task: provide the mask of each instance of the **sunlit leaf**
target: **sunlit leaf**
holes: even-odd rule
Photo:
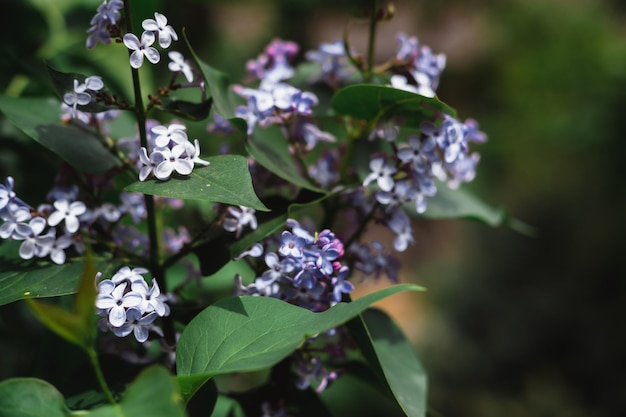
[[[128,190],[153,195],[182,199],[202,200],[249,207],[263,211],[267,209],[255,194],[246,158],[238,155],[218,155],[205,158],[211,165],[204,167],[196,167],[190,175],[185,177],[175,176],[166,181],[161,181],[154,178],[142,182],[138,181],[125,188]]]
[[[367,295],[351,303],[340,303],[324,312],[315,313],[274,298],[264,297],[238,297],[223,299],[205,309],[190,322],[183,332],[177,348],[177,370],[179,375],[185,378],[187,387],[219,374],[258,370],[274,365],[294,351],[306,338],[339,326],[366,309],[369,305],[386,297],[402,291],[423,289],[417,286],[405,284],[390,287]],[[188,399],[194,392],[183,391],[183,395]]]
[[[12,123],[30,137],[59,156],[79,171],[86,173],[102,173],[121,165],[119,159],[115,156],[103,145],[102,141],[91,132],[73,125],[63,125],[60,121],[60,104],[57,100],[40,98],[15,98],[0,95],[0,109]]]
[[[462,188],[453,190],[448,188],[445,184],[439,183],[437,187],[437,192],[435,196],[428,198],[427,203],[427,211],[420,216],[436,219],[454,218],[458,219],[462,218],[480,221],[494,227],[502,225],[506,219],[506,213],[501,209],[491,207],[470,192]],[[414,206],[409,212],[415,212]]]

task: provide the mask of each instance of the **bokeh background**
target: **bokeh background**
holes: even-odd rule
[[[459,417],[626,416],[625,266],[626,193],[624,169],[626,150],[626,4],[619,0],[403,1],[393,1],[397,16],[379,26],[376,52],[379,63],[396,53],[398,31],[415,36],[448,58],[437,95],[458,110],[460,118],[475,117],[490,140],[476,149],[482,156],[477,178],[469,187],[485,200],[535,228],[532,238],[506,228],[495,229],[465,221],[416,221],[416,243],[404,261],[403,280],[428,286],[428,293],[404,296],[385,305],[414,343],[430,378],[429,399],[434,416]],[[367,24],[351,17],[365,3],[353,0],[203,0],[141,1],[149,18],[152,10],[161,10],[176,28],[184,27],[191,42],[205,61],[230,73],[235,81],[243,74],[245,60],[256,56],[273,37],[299,41],[302,52],[341,37],[346,24],[351,21],[351,42],[363,52]],[[84,34],[100,0],[29,0],[3,3],[0,19],[0,92],[12,95],[53,95],[41,61],[46,60],[59,69],[93,74],[95,68],[114,79],[121,65],[104,47],[85,59]],[[1,119],[0,124],[0,177],[15,176],[18,193],[28,201],[39,201],[49,187],[55,160]],[[8,309],[0,310],[0,352],[3,357],[0,377],[15,376],[27,359],[5,339],[15,331]],[[372,286],[365,284],[358,291],[367,292]]]

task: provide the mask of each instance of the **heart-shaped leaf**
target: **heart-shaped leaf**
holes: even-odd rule
[[[66,406],[62,394],[53,386],[47,382],[36,378],[14,378],[0,382],[0,416],[13,417],[65,417],[71,414],[70,410]]]

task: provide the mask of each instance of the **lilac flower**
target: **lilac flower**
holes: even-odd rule
[[[135,224],[139,223],[141,219],[146,218],[147,214],[143,194],[138,193],[134,193],[122,192],[120,195],[121,204],[120,207],[120,212],[123,214],[129,214]]]
[[[169,146],[172,141],[176,144],[181,144],[189,140],[186,131],[186,126],[181,124],[173,123],[167,126],[159,125],[155,126],[151,128],[151,132],[155,135],[154,142],[156,147],[160,148],[164,148]]]
[[[46,220],[40,217],[34,217],[29,223],[30,232],[27,234],[13,234],[13,239],[18,240],[24,240],[20,246],[19,251],[20,258],[28,260],[35,256],[40,257],[45,257],[48,253],[54,241],[54,235],[49,233],[42,235],[42,233],[46,226]]]
[[[333,290],[333,300],[336,302],[340,302],[342,298],[342,294],[350,294],[354,290],[354,286],[351,282],[347,281],[350,272],[348,267],[344,266],[338,271],[337,276],[333,278],[332,282]]]
[[[353,72],[353,69],[348,60],[343,40],[338,40],[331,43],[322,43],[317,50],[308,51],[305,56],[307,60],[317,63],[321,66],[321,73],[319,77],[329,84],[334,85],[342,81],[348,80]]]
[[[405,163],[412,163],[414,169],[419,173],[425,173],[430,171],[430,163],[439,160],[436,150],[437,144],[433,137],[428,137],[422,142],[418,137],[412,136],[408,138],[408,143],[404,145],[399,146],[397,154],[398,159]]]
[[[132,291],[141,294],[144,300],[138,306],[141,312],[148,313],[154,311],[161,317],[169,315],[170,310],[168,305],[164,303],[167,299],[164,295],[160,293],[160,289],[156,280],[153,278],[152,283],[152,287],[148,287],[147,283],[142,279],[133,281],[131,285]]]
[[[126,337],[132,332],[138,342],[143,343],[148,339],[149,332],[153,327],[153,323],[157,316],[156,312],[152,312],[144,316],[143,316],[141,311],[133,306],[126,311],[126,321],[119,327],[112,327],[112,332],[119,337]]]
[[[171,61],[168,65],[169,70],[176,73],[182,73],[185,77],[189,83],[193,82],[194,76],[192,68],[189,62],[185,60],[184,56],[180,52],[174,51],[169,51],[168,55]]]
[[[139,181],[145,181],[155,170],[159,164],[165,160],[164,154],[160,152],[153,152],[148,156],[146,148],[140,147],[139,158],[143,165],[140,170],[139,177]]]
[[[184,145],[186,150],[185,151],[192,163],[197,164],[204,166],[210,165],[210,162],[200,158],[200,150],[199,143],[198,139],[194,139],[193,145],[189,142],[185,142]]]
[[[259,243],[255,243],[254,245],[247,250],[238,255],[235,259],[237,260],[245,257],[248,256],[255,258],[262,256],[264,252],[263,245]]]
[[[265,263],[270,269],[264,272],[255,282],[258,289],[262,291],[266,287],[279,280],[288,278],[288,276],[296,267],[292,258],[286,258],[281,261],[276,253],[270,252],[265,255]]]
[[[368,186],[372,181],[376,180],[379,187],[384,191],[389,191],[393,188],[394,182],[392,175],[397,172],[396,168],[391,164],[386,162],[384,158],[380,157],[375,157],[370,162],[370,168],[372,172],[364,179],[363,186]]]
[[[124,5],[122,0],[104,0],[102,4],[98,7],[97,12],[90,21],[91,26],[87,31],[89,36],[86,42],[87,48],[92,49],[97,43],[99,41],[105,44],[109,44],[111,40],[108,30],[108,25],[115,25],[121,17],[120,11]]]
[[[6,185],[7,186],[0,184],[0,213],[2,213],[2,210],[10,204],[16,197],[16,193],[13,191],[14,181],[12,177],[8,176],[6,180]]]
[[[65,263],[66,257],[65,250],[71,246],[73,242],[72,236],[68,234],[65,234],[57,238],[56,238],[50,248],[50,259],[55,263],[61,265]]]
[[[306,145],[306,150],[309,151],[313,149],[317,143],[321,141],[324,142],[331,143],[336,141],[335,137],[330,133],[321,131],[318,127],[311,123],[305,123],[302,127],[303,133],[303,137],[305,141]]]
[[[186,148],[183,144],[174,146],[171,150],[167,148],[159,151],[163,155],[164,159],[157,166],[153,171],[156,178],[163,181],[169,179],[173,172],[175,171],[179,174],[184,175],[189,175],[193,169],[193,162],[188,157],[183,155],[185,152]]]
[[[136,281],[143,281],[143,276],[141,275],[149,272],[147,269],[139,267],[131,269],[130,267],[124,266],[119,269],[113,276],[110,280],[116,284],[123,282],[128,282],[132,283]]]
[[[394,240],[394,249],[399,252],[403,252],[407,248],[409,243],[414,243],[414,239],[412,235],[412,230],[409,218],[400,207],[393,212],[391,218],[387,222],[387,226],[396,234],[396,238]]]
[[[380,203],[387,206],[386,210],[389,211],[397,207],[410,202],[414,200],[416,196],[416,192],[409,181],[403,180],[395,183],[394,187],[392,191],[381,191],[376,193],[376,200]]]
[[[404,60],[408,59],[412,61],[418,57],[419,53],[419,43],[418,39],[414,36],[410,37],[402,33],[397,35],[397,38],[400,43],[398,51],[396,54],[396,59],[400,60]]]
[[[135,307],[143,302],[143,296],[139,293],[132,291],[125,293],[125,290],[127,286],[127,282],[120,282],[111,293],[99,294],[96,299],[96,307],[106,311],[108,316],[109,322],[113,327],[120,327],[126,322],[126,308]]]
[[[132,68],[137,69],[143,65],[144,57],[148,59],[148,61],[154,64],[158,63],[160,59],[160,55],[156,48],[151,46],[155,40],[155,36],[152,32],[146,31],[141,34],[141,42],[136,35],[129,33],[125,34],[123,38],[123,42],[127,48],[133,51],[130,57],[130,64]]]
[[[303,238],[295,235],[288,231],[283,231],[281,235],[281,245],[279,249],[279,253],[283,256],[290,256],[296,258],[301,258],[303,255],[303,249],[306,244],[306,240]]]
[[[65,227],[68,232],[75,233],[80,228],[80,223],[78,216],[82,215],[86,211],[86,207],[84,203],[79,201],[70,202],[66,200],[56,200],[53,204],[56,211],[52,212],[48,218],[48,224],[51,226],[55,226],[59,224],[63,221],[65,221]]]
[[[78,80],[74,79],[74,86],[72,91],[64,94],[63,100],[71,109],[70,111],[73,118],[76,118],[77,105],[88,105],[91,101],[91,95],[85,91],[87,88],[85,84],[79,84]]]
[[[142,26],[144,30],[158,33],[158,37],[159,45],[163,48],[168,48],[173,40],[176,41],[178,40],[178,36],[172,26],[167,24],[168,20],[165,16],[159,13],[154,12],[155,19],[146,19],[142,22]]]
[[[0,238],[4,239],[22,237],[29,235],[31,232],[31,227],[26,222],[30,220],[32,217],[28,208],[16,205],[17,204],[10,204],[0,211],[0,218],[5,222],[0,227]]]
[[[245,226],[249,226],[254,231],[257,227],[258,223],[255,214],[255,210],[249,207],[239,206],[239,208],[235,207],[229,207],[228,212],[230,216],[225,219],[223,228],[230,232],[235,232],[236,239],[240,236],[242,231]]]

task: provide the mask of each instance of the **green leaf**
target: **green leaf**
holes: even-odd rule
[[[208,118],[212,104],[212,99],[208,99],[200,103],[195,103],[182,100],[167,100],[162,108],[163,110],[171,113],[178,117],[193,121],[200,121]]]
[[[254,160],[273,173],[291,183],[299,187],[320,192],[325,192],[313,184],[303,176],[302,171],[297,165],[295,160],[289,150],[289,144],[280,130],[279,126],[273,125],[266,128],[257,127],[246,142],[246,150]]]
[[[315,313],[274,298],[262,297],[236,297],[223,299],[205,309],[190,322],[183,332],[177,348],[177,365],[178,375],[184,377],[188,388],[194,380],[197,385],[213,376],[220,374],[258,370],[274,365],[294,351],[306,338],[339,326],[363,311],[371,304],[396,293],[409,290],[422,290],[422,288],[414,285],[403,284],[390,287],[367,295],[351,303],[339,303],[325,312]],[[193,395],[193,391],[183,391],[183,395],[187,398]]]
[[[204,159],[210,162],[209,166],[194,169],[190,175],[185,177],[173,177],[166,181],[161,181],[153,178],[142,182],[138,181],[128,186],[125,190],[174,198],[201,200],[249,207],[263,211],[268,210],[258,198],[254,191],[251,177],[249,172],[246,158],[239,155],[216,155]]]
[[[438,183],[436,195],[427,199],[427,209],[421,216],[428,218],[438,219],[461,218],[476,220],[487,224],[494,227],[502,225],[506,220],[507,216],[504,210],[491,207],[466,190],[461,188],[453,190],[449,188],[444,184]],[[415,213],[415,208],[413,207],[408,212]]]
[[[100,139],[91,132],[73,125],[62,125],[60,121],[60,103],[54,99],[32,98],[15,98],[0,95],[0,109],[13,124],[33,139],[59,156],[79,171],[85,173],[102,173],[121,165],[120,161],[104,146]]]
[[[205,80],[216,110],[223,117],[229,119],[235,117],[235,106],[233,102],[233,97],[230,85],[230,78],[227,74],[215,69],[201,60],[197,55],[191,46],[184,30],[183,35],[194,60],[203,75]]]
[[[122,400],[118,406],[106,406],[89,413],[87,417],[120,417],[139,416],[162,417],[186,417],[176,381],[164,367],[154,366],[144,370],[130,386],[125,393]]]
[[[65,417],[71,415],[70,411],[66,406],[62,394],[53,386],[47,382],[36,378],[14,378],[0,382],[0,416],[5,417]]]
[[[369,309],[362,313],[362,322],[356,323],[359,319],[352,320],[348,326],[355,340],[375,372],[387,383],[393,395],[400,406],[408,417],[425,417],[427,405],[427,377],[411,343],[388,315],[380,310],[376,309]]]
[[[65,264],[57,265],[49,261],[27,260],[20,259],[18,253],[20,241],[5,241],[0,246],[0,305],[7,304],[18,300],[30,298],[40,298],[66,295],[75,293],[84,268],[83,258],[69,258]],[[109,255],[99,255],[94,258],[97,270],[104,273],[112,267]]]
[[[377,121],[382,118],[388,118],[392,116],[401,116],[405,118],[404,126],[419,126],[423,121],[431,119],[438,111],[455,116],[456,111],[436,98],[428,98],[412,92],[396,89],[392,87],[367,84],[360,84],[346,87],[338,91],[332,98],[332,106],[337,113],[371,121]]]

